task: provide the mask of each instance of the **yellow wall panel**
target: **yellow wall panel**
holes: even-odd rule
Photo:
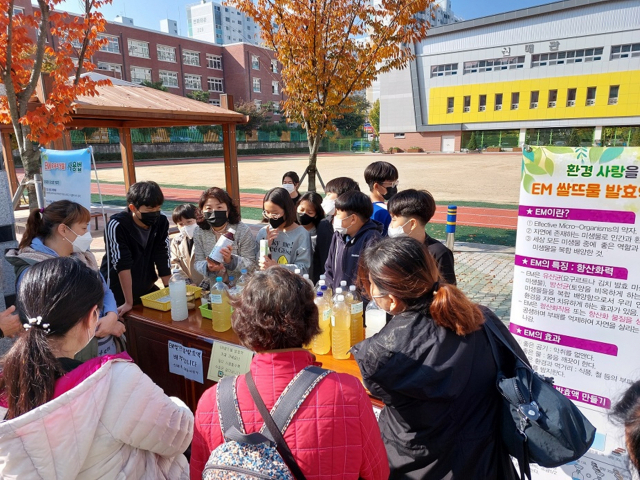
[[[600,74],[557,77],[443,87],[434,87],[429,90],[429,125],[443,124],[514,121],[578,118],[620,117],[637,115],[640,111],[640,71],[626,71]],[[607,105],[610,85],[620,85],[618,105]],[[586,106],[587,87],[597,87],[595,106]],[[577,88],[576,103],[574,107],[566,107],[568,88]],[[549,89],[558,89],[557,108],[548,108]],[[538,109],[529,109],[531,91],[539,91]],[[519,105],[518,110],[511,110],[511,92],[520,92]],[[495,93],[503,93],[503,110],[495,111]],[[478,112],[479,98],[483,93],[487,96],[486,112]],[[464,95],[471,95],[471,112],[463,113]],[[454,113],[447,114],[447,97],[454,97]]]

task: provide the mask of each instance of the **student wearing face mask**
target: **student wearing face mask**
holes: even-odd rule
[[[370,190],[370,198],[373,205],[373,213],[371,218],[383,224],[384,228],[383,235],[387,236],[387,230],[391,220],[386,203],[397,193],[398,185],[398,171],[395,166],[387,162],[379,161],[371,164],[366,167],[364,174],[365,180]]]
[[[327,285],[334,289],[339,286],[341,281],[347,281],[348,285],[355,284],[357,274],[360,255],[364,248],[380,239],[382,231],[382,225],[370,218],[373,210],[372,204],[366,194],[358,191],[350,191],[343,194],[336,200],[335,207],[336,211],[333,220],[334,233],[327,260],[325,264],[325,273]]]
[[[453,253],[444,244],[426,234],[425,227],[436,212],[436,204],[432,195],[426,190],[407,189],[398,193],[388,202],[388,210],[391,216],[391,221],[388,231],[388,237],[408,236],[415,239],[424,244],[437,263],[443,280],[452,285],[456,285]]]
[[[316,255],[316,248],[318,231],[318,227],[325,215],[322,205],[323,198],[315,192],[308,192],[302,195],[297,207],[297,220],[298,224],[304,227],[308,231],[311,238],[312,256],[313,259],[309,274],[314,283],[316,283],[320,274],[315,274],[316,270],[320,270],[319,264],[320,260],[318,255]],[[323,267],[321,270],[324,271]]]
[[[302,274],[309,273],[312,259],[311,240],[309,233],[306,229],[296,223],[297,217],[293,201],[286,190],[280,187],[269,190],[263,200],[263,221],[269,223],[258,232],[256,240],[257,258],[260,270],[264,270],[274,265],[281,265],[291,270],[300,269]],[[267,240],[269,248],[269,256],[260,255],[259,245],[261,240]]]
[[[301,199],[301,196],[299,192],[300,182],[299,176],[293,171],[289,171],[284,174],[282,180],[282,188],[288,191],[290,196],[294,203],[294,206],[298,207],[297,206]]]
[[[171,262],[172,268],[178,268],[183,274],[187,278],[187,282],[191,284],[200,285],[204,278],[195,268],[195,252],[193,246],[194,242],[193,239],[195,231],[198,227],[196,218],[197,210],[195,206],[191,204],[183,204],[176,207],[172,214],[172,219],[178,228],[180,233],[171,240]]]
[[[74,257],[98,272],[97,260],[89,249],[92,239],[89,228],[90,212],[80,204],[66,200],[60,200],[52,203],[41,211],[35,208],[30,214],[18,250],[7,251],[6,260],[14,267],[18,289],[26,272],[34,265],[47,259],[59,257]],[[123,350],[124,345],[113,337],[120,337],[125,331],[125,325],[119,321],[116,301],[104,278],[101,275],[104,292],[104,305],[101,311],[95,334],[96,338],[88,347],[79,354],[79,359],[83,360],[105,354],[113,354]]]
[[[142,372],[126,353],[102,356],[82,363],[74,359],[74,355],[90,341],[96,329],[104,294],[102,280],[96,271],[71,258],[54,258],[38,263],[27,271],[18,289],[17,301],[23,332],[3,359],[3,369],[0,381],[0,478],[97,479],[189,479],[189,465],[182,453],[188,448],[193,432],[193,414],[182,401],[170,398]]]
[[[152,181],[133,183],[127,193],[126,200],[128,205],[127,209],[112,216],[107,224],[104,234],[105,248],[109,254],[103,257],[101,268],[102,275],[110,278],[110,286],[119,305],[118,311],[121,316],[132,309],[134,305],[141,303],[140,297],[157,290],[156,282],[160,276],[164,286],[168,286],[171,273],[168,231],[170,226],[168,220],[161,212],[164,196],[158,184]]]
[[[202,219],[199,219],[199,225],[194,234],[194,249],[195,267],[198,272],[209,280],[209,284],[213,286],[216,277],[221,276],[226,282],[229,276],[240,277],[242,268],[250,272],[256,268],[255,255],[255,239],[249,227],[241,221],[240,211],[226,191],[217,187],[212,187],[202,193],[199,202],[199,208],[202,213]],[[222,250],[223,263],[219,263],[208,258],[220,237],[230,229],[234,229],[234,244]]]

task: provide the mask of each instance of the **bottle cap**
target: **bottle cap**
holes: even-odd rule
[[[234,280],[236,278],[233,276],[229,276],[229,280],[230,282]]]
[[[237,233],[235,232],[237,231],[233,228],[229,228],[228,231],[229,232],[233,234]]]
[[[340,286],[342,287],[346,287],[347,285],[347,281],[343,280],[340,282]]]
[[[356,286],[355,285],[351,285],[349,288],[350,291],[354,291],[356,290]]]
[[[324,279],[320,279],[322,280],[319,280],[319,285],[322,286],[326,285],[326,283]]]
[[[327,290],[327,286],[325,285],[323,285],[319,288],[321,288],[321,291],[325,291]]]
[[[343,302],[345,299],[343,295],[338,295],[337,300],[339,302]]]
[[[317,297],[323,297],[323,292],[317,292]]]
[[[337,287],[335,293],[337,294],[341,294],[343,291],[344,290],[340,287]]]
[[[304,274],[303,277],[305,279],[309,279],[309,274]]]
[[[221,277],[216,277],[216,282],[222,282],[223,278]]]
[[[294,271],[295,274],[300,275],[301,273],[301,269],[297,268]]]
[[[322,276],[321,274],[319,278],[320,280],[324,280],[326,279],[326,275],[322,274]]]
[[[241,274],[247,274],[247,269],[242,269],[241,272]]]

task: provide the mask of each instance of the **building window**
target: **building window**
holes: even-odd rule
[[[549,90],[548,97],[548,108],[554,108],[556,107],[557,97],[557,90],[555,89],[551,89],[553,90]]]
[[[514,69],[519,69],[524,67],[525,57],[523,56],[506,57],[474,61],[464,62],[463,74],[476,73]],[[433,76],[433,66],[432,68],[432,78]]]
[[[611,53],[610,58],[611,60],[623,58],[634,57],[640,57],[640,43],[635,43],[637,44],[617,45],[611,47]]]
[[[280,102],[273,102],[272,107],[274,115],[280,115]]]
[[[596,99],[596,87],[588,87],[587,89],[587,93],[586,106],[591,106],[595,105]]]
[[[146,58],[150,58],[149,51],[149,43],[147,42],[140,41],[128,39],[128,47],[129,55],[135,57]]]
[[[209,99],[209,104],[213,105],[214,106],[220,106],[220,99]]]
[[[183,63],[186,65],[196,66],[200,66],[200,57],[199,52],[184,50],[183,53]]]
[[[404,139],[405,137],[405,133],[394,133],[394,138],[397,139]]]
[[[254,105],[255,105],[257,109],[261,109],[262,107],[262,101],[260,100],[254,100]]]
[[[142,83],[143,81],[147,81],[151,82],[151,69],[149,68],[135,67],[131,67],[131,83]]]
[[[13,16],[16,16],[24,13],[24,8],[18,7],[13,7]]]
[[[252,56],[252,60],[251,65],[252,63],[252,69],[257,70],[261,69],[260,68],[259,60],[259,56],[253,55]]]
[[[277,74],[278,72],[278,61],[274,59],[272,59],[271,62],[271,72]]]
[[[259,78],[254,78],[253,81],[253,92],[260,93],[261,91],[261,79]]]
[[[162,45],[157,45],[157,55],[159,61],[171,62],[176,63],[176,52],[175,47],[164,46]]]
[[[486,109],[486,100],[487,96],[485,95],[480,95],[479,98],[479,112],[484,112]]]
[[[466,112],[470,112],[470,108],[471,98],[470,96],[465,96],[464,99],[464,105],[463,110],[466,114]]]
[[[575,88],[569,88],[567,91],[567,107],[571,107],[575,106],[576,96],[577,89]]]
[[[511,97],[511,110],[517,110],[519,107],[519,100],[520,96],[519,92],[512,92]]]
[[[532,55],[531,67],[538,67],[555,65],[568,64],[587,62],[598,61],[602,59],[603,47],[598,47],[596,48],[592,48],[559,52],[555,52],[540,54],[536,54]]]
[[[178,88],[178,73],[169,71],[159,70],[159,77],[162,82],[164,86]]]
[[[454,111],[454,97],[448,97],[447,100],[447,113],[453,113]]]
[[[223,79],[219,78],[208,77],[208,89],[209,91],[218,92],[223,92]]]
[[[531,92],[530,101],[530,109],[536,109],[538,108],[539,96],[539,91],[533,91]]]
[[[115,64],[104,62],[98,62],[97,64],[97,68],[98,70],[109,71],[113,72],[117,75],[114,75],[115,78],[122,78],[122,66],[119,64]]]
[[[207,68],[222,70],[222,57],[218,55],[206,54],[207,60]]]
[[[451,64],[435,65],[431,67],[431,78],[435,77],[455,75],[457,74],[458,67],[458,63]]]
[[[502,110],[503,93],[498,93],[496,94],[495,95],[495,110],[497,111]]]
[[[201,76],[199,75],[185,74],[184,79],[184,84],[186,89],[193,90],[202,90]]]
[[[619,88],[618,84],[614,86],[610,86],[608,102],[608,105],[616,105],[618,102]]]
[[[279,82],[277,81],[272,81],[272,94],[279,94]]]
[[[98,37],[100,39],[106,39],[109,41],[105,45],[100,48],[100,52],[106,52],[120,54],[119,37],[107,35],[99,34]]]

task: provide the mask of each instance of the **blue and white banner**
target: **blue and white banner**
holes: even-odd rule
[[[89,210],[91,206],[91,164],[92,158],[90,148],[85,149],[64,151],[41,149],[42,171],[45,195],[45,204],[48,205],[59,200],[69,200],[80,204]]]

